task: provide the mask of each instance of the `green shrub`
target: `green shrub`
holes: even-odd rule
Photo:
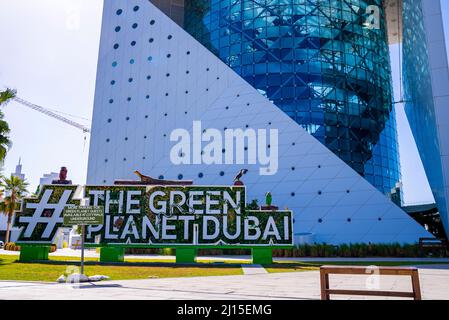
[[[15,250],[16,244],[12,242],[9,242],[4,245],[4,250],[7,251],[17,251]]]
[[[171,248],[163,248],[162,251],[162,255],[168,255],[166,256],[175,255],[175,249]]]

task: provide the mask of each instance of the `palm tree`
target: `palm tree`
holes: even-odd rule
[[[5,196],[0,204],[0,209],[8,218],[7,222],[7,226],[5,242],[9,242],[10,238],[10,232],[12,219],[14,214],[20,207],[20,200],[26,195],[28,183],[15,175],[11,174],[9,178],[6,177],[2,178],[1,186],[4,188],[4,193],[8,196]]]
[[[10,101],[15,98],[17,93],[16,90],[10,89],[11,88],[6,88],[6,90],[2,92],[0,92],[0,106],[3,105],[5,105]]]
[[[8,124],[4,119],[4,114],[0,110],[0,161],[2,163],[11,144],[11,142],[9,139],[9,134],[10,130]],[[8,88],[4,91],[0,92],[0,106],[5,106],[9,102],[16,97],[16,91]]]

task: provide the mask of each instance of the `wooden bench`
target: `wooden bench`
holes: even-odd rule
[[[376,268],[360,266],[321,266],[320,271],[321,297],[322,300],[329,300],[331,294],[350,295],[380,296],[399,297],[405,297],[412,298],[415,300],[421,300],[421,293],[419,279],[418,269],[414,267],[376,267]],[[371,274],[384,275],[409,276],[411,277],[413,292],[384,291],[374,290],[331,289],[329,282],[329,274],[364,275],[373,275]]]

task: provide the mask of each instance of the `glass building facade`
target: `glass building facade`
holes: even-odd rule
[[[185,0],[184,28],[293,119],[382,192],[388,195],[400,179],[396,126],[392,101],[391,73],[385,21],[381,0]],[[368,28],[371,4],[379,7],[379,28]]]
[[[429,35],[437,34],[439,30],[433,30],[426,28],[422,0],[404,0],[403,5],[403,74],[406,104],[405,109],[427,178],[431,187],[437,206],[447,233],[449,229],[448,211],[446,195],[447,189],[441,154],[443,155],[442,144],[438,137],[444,134],[443,127],[436,124],[444,122],[438,119],[436,102],[443,102],[443,109],[449,106],[442,101],[435,100],[436,93],[432,84],[431,73],[434,72],[430,64],[430,58],[428,40]],[[432,57],[441,57],[434,52]],[[434,46],[434,50],[441,47]],[[440,117],[445,115],[440,112]],[[449,90],[446,88],[447,96]],[[433,24],[436,29],[437,24]]]

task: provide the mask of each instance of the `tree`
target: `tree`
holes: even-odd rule
[[[2,163],[11,144],[11,142],[9,139],[9,133],[10,131],[8,123],[4,119],[4,114],[0,109],[0,161]],[[16,97],[16,91],[8,88],[4,91],[0,92],[0,107],[5,105],[9,102]]]
[[[0,209],[7,217],[7,226],[5,242],[10,242],[10,232],[12,219],[14,214],[20,207],[20,200],[28,193],[27,189],[28,183],[20,178],[12,174],[9,178],[6,177],[2,178],[1,186],[4,188],[4,192],[5,196],[0,203]]]

